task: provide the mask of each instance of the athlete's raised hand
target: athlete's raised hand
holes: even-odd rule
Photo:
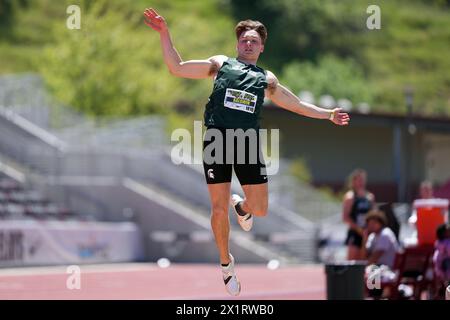
[[[158,32],[166,31],[167,29],[167,25],[164,18],[157,13],[153,8],[147,8],[144,12],[144,22],[145,24],[153,29]]]
[[[333,109],[333,118],[330,120],[337,125],[348,125],[350,120],[348,113],[342,111],[342,108],[337,108]]]

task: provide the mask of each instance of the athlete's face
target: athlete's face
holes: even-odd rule
[[[262,40],[260,36],[257,31],[253,30],[243,31],[238,40],[237,49],[239,57],[249,60],[257,60],[259,56],[264,50],[264,45],[262,44]]]

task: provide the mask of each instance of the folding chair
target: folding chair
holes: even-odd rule
[[[390,289],[389,299],[399,299],[402,297],[398,287],[402,284],[408,285],[413,287],[413,298],[419,300],[423,291],[425,290],[430,281],[426,276],[431,264],[430,265],[434,250],[434,245],[419,245],[417,246],[404,248],[403,252],[397,254],[395,259],[393,271],[397,274],[395,280],[389,281],[381,282],[381,287]]]

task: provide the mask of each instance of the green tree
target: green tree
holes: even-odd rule
[[[14,20],[16,16],[16,12],[17,10],[27,6],[29,0],[0,0],[0,37],[5,37],[10,36],[11,29],[14,25]]]
[[[158,34],[151,30],[142,23],[142,13],[145,7],[128,6],[122,1],[113,1],[99,0],[84,6],[82,2],[81,30],[69,30],[58,24],[53,27],[55,42],[47,45],[43,57],[36,62],[40,71],[57,99],[91,115],[134,115],[152,113],[167,113],[180,101],[202,108],[206,101],[211,85],[210,79],[202,81],[182,79],[172,76],[168,71],[163,61]],[[168,4],[162,1],[155,4],[166,17],[171,29],[174,42],[184,59],[203,58],[222,52],[227,53],[233,48],[232,32],[225,34],[216,30],[233,29],[228,19],[220,14],[215,6],[200,6],[200,0],[190,2],[194,11],[187,15],[180,9],[183,5],[180,1],[170,4],[177,7],[177,11],[170,8]],[[202,17],[194,9],[200,7],[204,9],[209,8],[209,15],[216,16],[215,22]]]
[[[238,0],[231,0],[233,12],[236,20],[249,19],[259,20],[265,24],[268,29],[269,36],[262,59],[269,67],[279,70],[286,63],[299,60],[309,60],[315,62],[324,54],[331,53],[341,57],[348,57],[359,58],[361,51],[359,47],[361,37],[365,31],[365,8],[359,2],[344,0],[338,2],[325,0],[281,0],[277,1],[265,0],[251,0],[243,2]]]
[[[373,99],[373,95],[370,88],[367,84],[360,66],[350,59],[340,59],[333,56],[326,56],[319,59],[317,64],[309,62],[294,62],[284,67],[281,78],[281,81],[291,88],[296,93],[305,90],[312,92],[317,99],[320,95],[328,94],[332,96],[337,100],[343,98],[349,99],[354,104],[364,102],[371,103]]]
[[[238,20],[250,18],[260,20],[268,26],[269,36],[260,65],[273,71],[295,89],[323,91],[309,86],[318,81],[312,75],[313,71],[326,76],[341,68],[358,70],[356,80],[339,77],[342,81],[334,86],[338,93],[350,96],[349,89],[358,87],[357,83],[364,83],[363,94],[356,94],[355,100],[367,100],[368,91],[372,97],[374,109],[388,112],[405,113],[403,88],[411,85],[414,89],[414,111],[425,114],[450,114],[450,47],[450,8],[448,0],[276,0],[208,0],[153,0],[149,4],[148,0],[63,0],[0,0],[0,73],[41,72],[56,98],[65,103],[94,114],[126,114],[167,111],[173,106],[198,118],[211,88],[211,80],[197,81],[173,78],[167,71],[163,63],[157,35],[146,29],[142,22],[142,12],[145,7],[154,6],[167,18],[177,47],[184,59],[197,59],[220,53],[235,56],[235,38],[233,27]],[[66,9],[69,4],[79,4],[82,10],[82,30],[67,30],[64,25],[67,18]],[[381,7],[381,30],[366,29],[367,8],[372,3]],[[324,66],[324,58],[331,55],[338,66]],[[311,71],[309,76],[301,75],[305,68]],[[337,90],[343,83],[348,83],[350,87]]]

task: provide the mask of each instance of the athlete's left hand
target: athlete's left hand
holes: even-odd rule
[[[342,108],[336,108],[334,109],[333,110],[334,116],[332,122],[336,124],[337,125],[348,125],[350,120],[348,113],[342,111]]]

